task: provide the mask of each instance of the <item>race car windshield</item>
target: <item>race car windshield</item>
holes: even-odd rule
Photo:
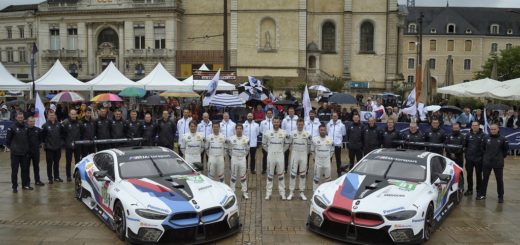
[[[424,166],[417,164],[400,161],[393,160],[373,159],[363,159],[353,170],[353,172],[356,173],[375,176],[387,179],[393,179],[411,181],[416,182],[420,182],[425,180],[426,170]]]
[[[142,159],[124,162],[119,165],[120,169],[120,175],[122,179],[137,178],[158,177],[162,176],[177,175],[191,174],[193,171],[187,164],[183,163],[179,163],[176,158],[164,158],[160,159],[154,158],[152,162],[149,158],[147,159]]]

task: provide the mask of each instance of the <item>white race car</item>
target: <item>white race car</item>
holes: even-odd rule
[[[109,227],[113,229],[121,240],[126,240],[132,243],[146,243],[169,242],[194,244],[210,242],[234,234],[240,230],[239,213],[237,198],[232,190],[225,184],[213,181],[197,172],[193,167],[188,164],[173,151],[163,147],[135,147],[133,148],[110,149],[89,155],[76,165],[74,173],[76,198],[80,200],[103,220]]]
[[[454,206],[459,203],[463,195],[464,184],[463,171],[455,162],[441,155],[424,151],[392,149],[377,149],[368,154],[350,171],[336,180],[320,185],[313,195],[307,225],[310,230],[329,237],[350,243],[365,244],[390,244],[394,243],[415,244],[429,240],[438,223]]]

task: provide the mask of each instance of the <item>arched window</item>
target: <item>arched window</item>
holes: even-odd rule
[[[316,57],[314,56],[310,56],[308,62],[309,68],[315,69],[316,67]]]
[[[498,49],[498,44],[496,43],[492,43],[491,46],[491,53],[497,53]]]
[[[277,36],[276,31],[277,31],[276,27],[276,23],[275,20],[270,17],[265,17],[265,18],[261,20],[260,25],[259,41],[259,49],[265,51],[276,50],[277,46],[276,40]]]
[[[135,70],[135,74],[138,75],[144,75],[145,73],[145,68],[143,64],[142,63],[138,63],[137,65],[136,63]]]
[[[73,63],[69,65],[69,72],[73,77],[77,77],[78,75],[78,66],[74,63]]]
[[[374,25],[370,22],[366,21],[361,25],[360,36],[360,52],[365,53],[373,53],[374,51]]]
[[[99,33],[98,38],[98,46],[106,42],[111,43],[113,47],[117,49],[118,47],[119,41],[117,32],[111,28],[106,28]]]
[[[322,29],[322,51],[327,52],[335,52],[336,50],[335,40],[336,38],[336,31],[334,23],[328,21],[323,24]]]
[[[416,24],[414,23],[410,23],[408,26],[408,33],[416,33],[417,31]]]
[[[455,24],[448,24],[447,27],[447,31],[445,32],[449,33],[453,33],[452,34],[456,32],[456,28]]]

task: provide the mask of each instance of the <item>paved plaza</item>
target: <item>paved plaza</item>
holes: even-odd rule
[[[46,185],[42,187],[35,187],[35,191],[24,191],[19,188],[19,193],[15,194],[11,193],[9,153],[0,152],[0,244],[97,244],[124,244],[92,213],[81,203],[73,198],[73,183],[58,183],[51,185],[47,184],[45,162],[42,158],[40,174]],[[505,204],[497,204],[496,187],[493,176],[489,186],[488,199],[484,201],[475,201],[474,197],[465,199],[447,218],[428,244],[520,244],[520,193],[517,189],[520,185],[520,158],[507,157],[505,168]],[[305,225],[310,203],[298,199],[291,201],[281,201],[274,189],[271,201],[264,201],[266,180],[264,175],[258,174],[249,176],[250,201],[240,200],[242,230],[238,234],[218,242],[218,244],[335,244],[336,242],[307,231]],[[62,165],[61,178],[65,179],[64,168],[64,157],[62,157]],[[308,189],[305,193],[310,200],[312,190]],[[311,178],[307,178],[307,187],[311,189]],[[257,159],[260,167],[261,154],[260,150]]]

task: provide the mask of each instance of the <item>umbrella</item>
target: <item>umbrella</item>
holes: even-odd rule
[[[506,111],[510,109],[510,106],[503,104],[488,104],[487,106],[486,104],[486,109],[489,110],[499,110]]]
[[[427,106],[423,109],[426,111],[429,111],[434,112],[439,111],[441,108],[441,106],[437,105],[429,105],[431,106]]]
[[[344,104],[355,104],[358,102],[355,97],[349,94],[340,93],[336,93],[330,96],[328,101],[329,103]]]
[[[142,89],[144,88],[134,87],[129,87],[124,89],[117,95],[124,97],[142,97],[146,94],[146,90]]]
[[[452,55],[448,55],[448,57],[446,63],[445,83],[444,85],[447,86],[453,85],[454,81],[453,64],[453,60]]]
[[[104,94],[100,94],[91,99],[92,102],[118,102],[123,101],[118,95],[111,93],[102,93]]]
[[[462,111],[459,107],[447,105],[448,106],[442,106],[439,111],[444,112],[450,112],[450,111],[454,114],[461,114],[462,112]]]
[[[221,107],[240,107],[244,106],[244,101],[239,98],[239,97],[235,95],[225,94],[215,94],[211,100],[210,105]]]
[[[161,105],[166,103],[165,99],[158,95],[153,95],[148,97],[144,100],[142,100],[142,103],[146,105],[152,105],[150,106],[157,105]]]
[[[329,91],[331,90],[326,87],[322,85],[313,85],[308,88],[311,90],[315,90],[325,92],[331,92]]]
[[[187,89],[171,89],[173,90],[168,90],[160,94],[161,97],[168,97],[187,98],[191,98],[200,97],[200,95],[196,93],[191,90]]]
[[[432,99],[431,77],[430,64],[430,60],[426,60],[426,64],[424,67],[424,72],[423,74],[424,76],[422,80],[422,86],[420,96],[420,101],[424,103],[424,104],[428,104],[431,103]]]
[[[278,101],[277,101],[273,104],[280,105],[296,105],[296,101],[290,100],[280,100]]]
[[[49,101],[58,103],[69,102],[67,103],[83,102],[84,100],[84,98],[79,94],[75,92],[60,92]]]

